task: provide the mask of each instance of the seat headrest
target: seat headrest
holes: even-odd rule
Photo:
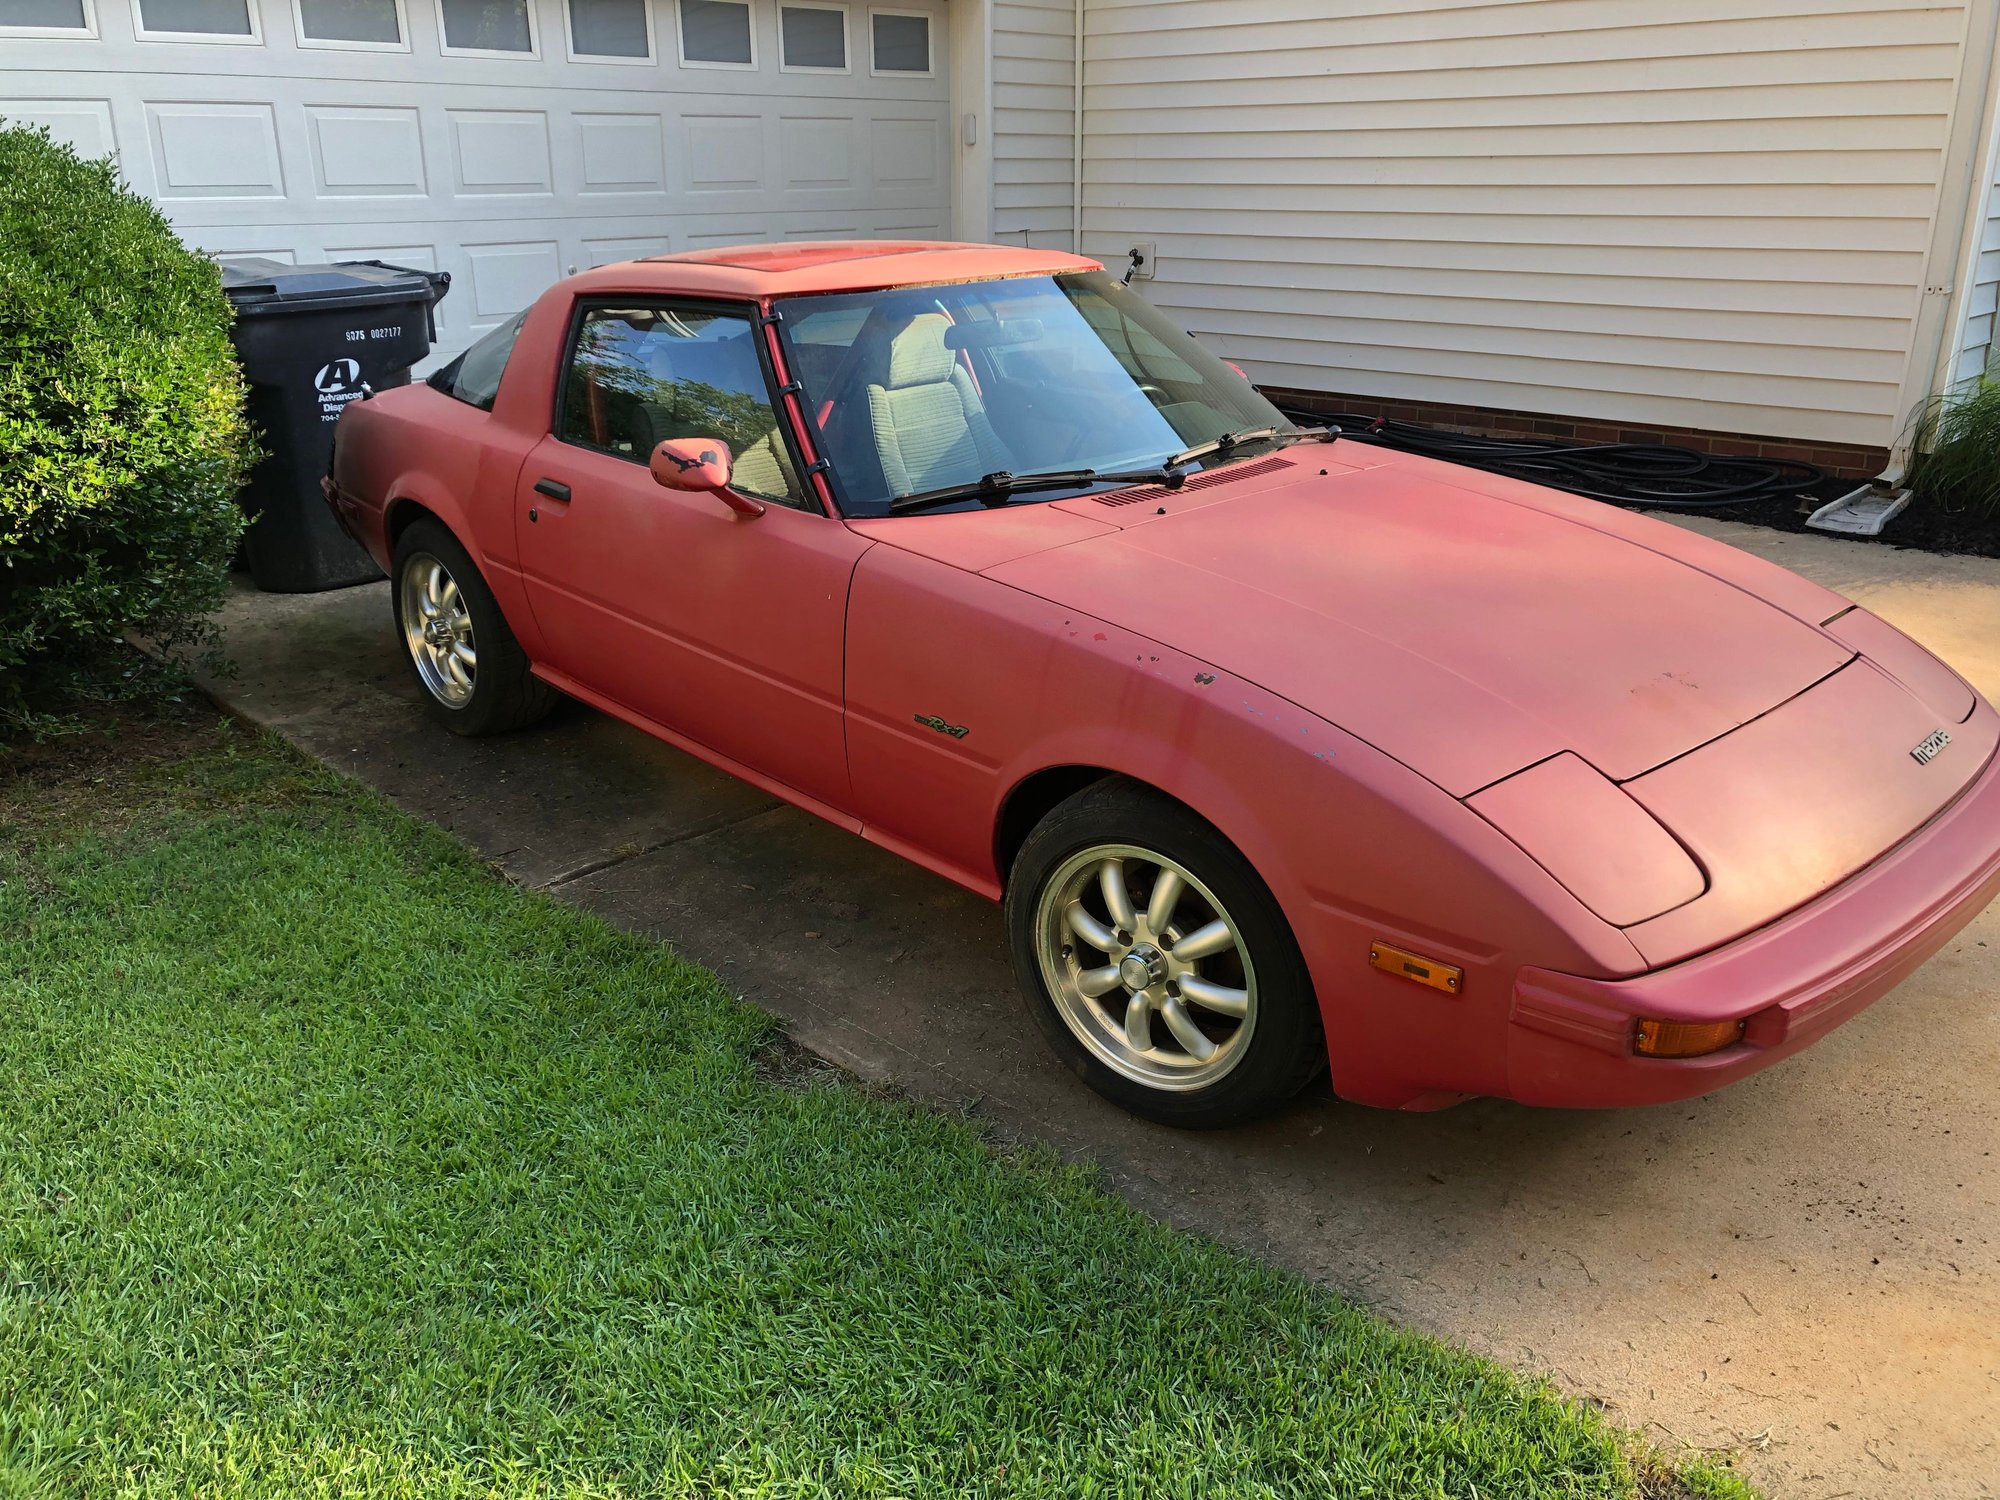
[[[665,340],[649,343],[644,353],[642,367],[650,378],[662,385],[672,384],[679,376],[671,352],[665,345]]]
[[[915,317],[893,337],[890,347],[886,385],[890,390],[949,381],[956,357],[945,341],[949,323],[941,313],[924,313]]]
[[[748,332],[722,339],[708,340],[656,335],[646,347],[645,362],[649,376],[666,383],[698,382],[726,390],[761,390],[761,373]]]

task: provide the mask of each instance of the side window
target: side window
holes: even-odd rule
[[[491,330],[462,354],[432,374],[427,382],[434,388],[483,410],[492,410],[506,365],[527,315],[526,309],[510,321]]]
[[[715,437],[729,445],[734,459],[734,487],[763,498],[797,506],[803,495],[772,404],[748,316],[687,305],[650,303],[587,307],[578,324],[565,375],[557,437],[644,465],[659,442],[674,438]]]

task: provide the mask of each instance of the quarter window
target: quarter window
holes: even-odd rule
[[[439,0],[443,45],[447,52],[535,54],[536,48],[530,0]]]
[[[357,47],[402,47],[404,43],[400,0],[296,0],[300,39],[306,44]]]
[[[139,0],[139,30],[141,35],[197,36],[246,40],[256,39],[257,32],[252,12],[246,0]]]
[[[848,71],[847,48],[847,13],[844,7],[813,4],[784,4],[780,9],[781,67],[788,71],[843,72]]]
[[[427,381],[433,388],[483,410],[492,411],[509,357],[527,316],[526,309],[510,321],[490,331],[463,353],[432,374]]]
[[[681,58],[684,63],[705,66],[749,68],[756,64],[750,7],[746,0],[679,0]]]
[[[567,0],[571,52],[574,57],[595,57],[639,61],[650,60],[652,53],[647,0]]]
[[[871,12],[872,66],[875,74],[914,74],[929,75],[932,71],[930,23],[927,13],[876,10]]]
[[[668,439],[710,437],[726,442],[733,456],[733,487],[763,498],[796,505],[802,493],[772,404],[749,317],[686,305],[649,303],[587,308],[578,325],[563,386],[558,438],[645,465],[657,444]]]

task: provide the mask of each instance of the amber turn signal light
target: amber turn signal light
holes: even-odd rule
[[[1638,1055],[1662,1058],[1690,1058],[1712,1053],[1734,1044],[1744,1036],[1745,1023],[1742,1019],[1711,1022],[1682,1022],[1642,1019],[1637,1022],[1634,1039],[1634,1050]]]
[[[1377,968],[1451,994],[1459,994],[1463,981],[1463,971],[1457,967],[1378,941],[1370,945],[1370,964]]]

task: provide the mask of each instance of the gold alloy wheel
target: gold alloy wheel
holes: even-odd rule
[[[451,708],[462,708],[472,697],[476,679],[477,651],[467,602],[447,568],[434,556],[418,551],[404,561],[399,585],[402,623],[406,645],[421,681],[434,698]]]
[[[1105,843],[1067,858],[1044,886],[1036,910],[1036,950],[1044,983],[1059,1015],[1089,1051],[1117,1073],[1146,1087],[1178,1092],[1209,1087],[1235,1067],[1245,1052],[1258,1016],[1255,968],[1235,922],[1199,878],[1167,856],[1132,845]]]

